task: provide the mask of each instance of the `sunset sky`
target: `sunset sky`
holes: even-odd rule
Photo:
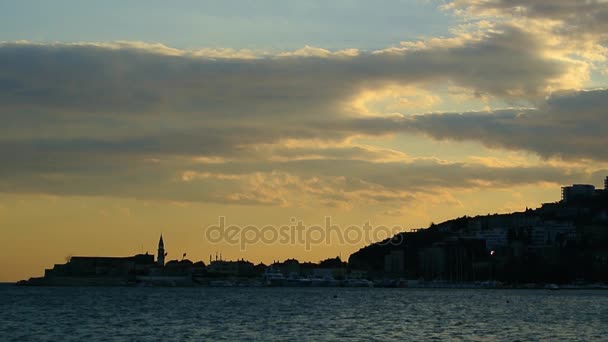
[[[141,1],[0,1],[0,282],[40,276],[55,263],[63,263],[68,255],[130,255],[142,252],[154,253],[162,231],[169,260],[186,256],[207,262],[210,254],[221,253],[225,259],[248,259],[257,263],[292,257],[312,261],[353,253],[366,243],[319,245],[307,251],[302,244],[257,244],[244,250],[229,244],[210,244],[203,231],[224,216],[230,225],[287,225],[294,219],[307,225],[322,224],[326,216],[339,226],[373,224],[413,229],[458,216],[517,211],[560,199],[560,186],[587,182],[600,187],[608,173],[608,1],[604,0],[390,0],[377,2],[358,0],[277,0]]]

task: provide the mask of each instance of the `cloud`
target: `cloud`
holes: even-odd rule
[[[608,161],[608,152],[605,147],[608,141],[605,128],[608,127],[608,89],[596,89],[587,91],[572,91],[555,93],[543,104],[539,108],[505,109],[488,112],[441,113],[413,116],[399,121],[405,131],[421,132],[439,140],[478,141],[489,147],[533,152],[545,158],[561,158],[569,160],[590,159],[600,161]]]
[[[68,113],[156,113],[160,112],[193,113],[206,118],[241,118],[248,115],[281,116],[287,111],[294,115],[323,115],[340,110],[339,103],[366,90],[377,90],[396,84],[404,86],[432,82],[450,81],[458,85],[474,89],[481,94],[531,97],[543,95],[552,82],[568,73],[572,62],[544,56],[542,42],[516,27],[504,27],[501,31],[487,32],[480,37],[460,36],[453,39],[437,40],[430,46],[418,49],[389,49],[370,52],[334,52],[310,47],[284,55],[264,56],[257,58],[217,58],[215,53],[181,51],[156,44],[126,43],[33,44],[23,43],[4,43],[0,45],[0,98],[5,108],[43,108]]]
[[[4,143],[12,148],[22,143],[38,151],[90,147],[98,153],[120,149],[127,151],[135,148],[150,152],[189,153],[209,154],[212,150],[222,153],[248,144],[270,142],[285,138],[342,140],[343,136],[320,134],[309,128],[309,122],[326,122],[331,125],[337,118],[359,116],[374,112],[366,107],[372,102],[389,98],[385,108],[395,111],[411,108],[427,108],[442,100],[425,90],[425,86],[446,82],[467,89],[479,96],[492,95],[516,100],[541,98],[551,89],[565,86],[563,79],[572,79],[571,75],[580,65],[576,62],[545,56],[543,42],[516,27],[506,27],[499,31],[485,31],[477,34],[463,33],[451,38],[435,38],[419,42],[414,49],[405,44],[401,47],[368,52],[346,53],[307,47],[288,56],[262,54],[253,58],[233,56],[217,59],[217,53],[206,50],[184,51],[157,44],[119,42],[111,43],[38,44],[25,42],[0,44],[0,103],[4,124],[0,130]]]
[[[173,157],[161,160],[121,157],[120,153],[113,159],[95,157],[81,158],[82,154],[74,154],[78,158],[56,159],[52,157],[45,159],[26,158],[27,163],[19,165],[9,163],[10,172],[4,166],[0,184],[0,191],[10,193],[38,193],[58,195],[78,195],[120,197],[187,202],[208,202],[228,204],[295,206],[313,206],[321,202],[344,207],[365,204],[403,204],[425,195],[443,192],[447,189],[508,188],[512,186],[550,182],[560,184],[585,178],[586,174],[570,169],[546,165],[534,166],[492,166],[475,162],[465,163],[451,163],[431,158],[410,158],[393,152],[394,159],[378,160],[379,155],[392,156],[377,148],[367,153],[354,153],[366,147],[339,148],[321,149],[314,152],[319,156],[312,158],[298,158],[298,153],[292,150],[289,158],[279,161],[274,160],[275,154],[261,154],[219,163],[202,163],[194,159]],[[301,149],[302,154],[308,155],[309,151]]]
[[[486,16],[498,16],[525,17],[558,21],[565,26],[567,26],[569,31],[573,33],[587,33],[592,32],[606,35],[608,28],[608,1],[602,0],[571,1],[569,0],[539,0],[535,1],[517,0],[454,0],[445,5],[445,8],[460,11],[461,14],[470,14]]]
[[[543,99],[554,90],[580,86],[587,74],[586,63],[560,55],[540,34],[513,24],[478,23],[458,30],[449,38],[431,38],[374,51],[346,50],[334,51],[308,46],[299,50],[278,53],[223,49],[181,50],[158,44],[135,42],[52,44],[21,42],[0,44],[0,158],[0,192],[69,195],[115,196],[166,200],[287,206],[317,203],[344,208],[357,204],[401,203],[449,189],[500,187],[547,182],[560,183],[587,176],[585,172],[551,165],[494,165],[475,162],[447,162],[434,157],[413,157],[406,150],[356,142],[360,138],[386,139],[399,134],[425,134],[437,140],[477,141],[493,148],[532,151],[546,157],[606,159],[599,128],[604,126],[605,91],[555,93],[543,104]],[[495,110],[491,112],[435,113],[409,116],[393,112],[432,108],[443,100],[432,90],[446,84],[480,97],[527,103],[531,108]]]
[[[606,63],[608,55],[608,1],[604,0],[573,1],[567,0],[539,0],[535,1],[517,0],[455,0],[448,3],[443,7],[465,17],[472,18],[492,18],[512,23],[529,31],[545,32],[548,41],[552,41],[555,45],[568,50],[570,54],[578,55],[590,61]]]
[[[107,140],[90,139],[86,140],[57,139],[35,140],[0,140],[0,153],[4,159],[0,171],[0,191],[13,193],[24,192],[64,195],[97,195],[181,201],[290,206],[306,206],[322,202],[332,206],[345,207],[365,203],[402,203],[433,193],[440,194],[449,189],[500,188],[532,184],[565,184],[590,178],[587,163],[550,163],[530,164],[525,159],[509,162],[486,157],[470,157],[464,162],[449,162],[433,157],[415,157],[398,150],[356,143],[351,138],[358,136],[387,136],[393,134],[423,134],[437,140],[476,141],[492,148],[533,152],[547,158],[558,157],[571,160],[593,159],[606,162],[605,139],[607,89],[555,93],[537,108],[507,109],[480,112],[436,113],[408,116],[351,118],[340,117],[303,124],[296,129],[278,132],[273,128],[247,131],[237,124],[185,132],[168,132],[145,139]]]

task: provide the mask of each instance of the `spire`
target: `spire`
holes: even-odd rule
[[[166,254],[164,248],[164,243],[162,234],[162,232],[159,240],[158,249],[157,262],[159,266],[163,267]]]

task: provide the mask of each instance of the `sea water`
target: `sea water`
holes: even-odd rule
[[[288,340],[476,340],[480,341],[497,340],[515,341],[540,340],[558,341],[567,340],[608,340],[608,291],[558,290],[489,290],[346,288],[80,288],[20,287],[0,285],[0,341],[154,341],[249,340],[279,341]]]

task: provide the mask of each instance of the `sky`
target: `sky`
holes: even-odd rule
[[[600,187],[608,173],[608,110],[608,1],[432,0],[240,1],[26,1],[0,2],[0,242],[0,281],[13,281],[38,275],[73,255],[129,255],[146,252],[153,253],[162,232],[169,259],[188,258],[207,262],[210,255],[268,263],[293,257],[305,262],[348,255],[374,240],[459,216],[518,211],[560,200],[560,186],[586,182]],[[373,227],[371,241],[357,238],[323,240],[308,234],[306,241],[272,239],[275,230],[301,221],[309,233],[329,220],[345,236],[368,223]],[[208,232],[222,221],[239,229],[239,241]],[[244,233],[250,226],[254,239]]]

